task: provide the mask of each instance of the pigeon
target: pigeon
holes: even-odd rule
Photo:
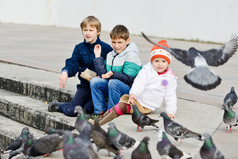
[[[78,114],[76,120],[75,124],[75,128],[80,134],[84,128],[87,127],[87,129],[91,129],[91,125],[92,126],[88,121],[85,116],[85,115],[81,106],[76,106],[75,109],[75,113],[76,113]]]
[[[176,146],[171,143],[166,134],[165,131],[159,128],[158,131],[158,136],[157,149],[162,159],[165,159],[170,157],[173,158],[179,158],[188,159],[192,159],[191,155],[183,152],[176,147]]]
[[[74,138],[72,132],[68,131],[65,131],[64,134],[64,138],[63,151],[63,155],[65,159],[80,159],[80,150],[79,152],[80,148],[79,145],[76,143]]]
[[[24,137],[21,145],[18,149],[14,150],[12,150],[10,151],[8,159],[10,159],[15,156],[23,152],[25,155],[25,153],[30,146],[31,148],[31,144],[32,145],[34,141],[33,138],[33,134],[31,133],[27,133],[25,137]]]
[[[227,133],[231,133],[231,130],[232,126],[237,126],[238,122],[238,117],[237,113],[232,110],[228,105],[226,105],[224,106],[224,110],[223,119],[224,123],[228,125],[227,129]]]
[[[55,129],[50,127],[46,127],[48,128],[45,128],[44,132],[49,135],[52,134],[57,134],[61,136],[65,135],[64,134],[64,131],[66,130],[59,129]],[[74,138],[76,138],[78,135],[79,134],[73,133]]]
[[[205,133],[203,135],[205,138],[204,142],[201,148],[200,149],[200,155],[202,159],[223,159],[225,158],[222,153],[218,150],[214,144],[211,136],[209,135],[211,134]]]
[[[230,92],[227,94],[226,95],[224,99],[224,103],[222,104],[223,108],[226,104],[227,105],[230,107],[233,107],[237,102],[237,95],[234,89],[234,86],[232,86]]]
[[[141,113],[138,108],[136,104],[133,104],[132,107],[133,109],[132,120],[136,125],[137,123],[137,132],[141,132],[144,127],[145,126],[150,125],[154,127],[158,128],[158,126],[154,124],[157,123],[159,120],[152,119],[146,115]],[[141,127],[141,129],[138,128]]]
[[[222,65],[228,61],[234,54],[237,50],[238,46],[238,36],[233,36],[230,41],[227,42],[223,45],[218,48],[208,49],[210,50],[204,51],[200,51],[193,47],[189,48],[189,51],[176,48],[168,48],[156,43],[152,41],[143,33],[142,34],[142,35],[147,41],[164,49],[173,55],[176,59],[180,61],[184,64],[191,67],[192,69],[191,71],[184,76],[184,80],[195,88],[202,90],[210,90],[216,88],[221,82],[221,78],[215,74],[209,69],[208,65],[211,66],[218,66]]]
[[[47,135],[40,138],[36,140],[33,144],[27,151],[27,155],[32,157],[41,156],[47,156],[53,152],[57,151],[58,150],[63,148],[63,141],[64,141],[63,137],[57,134],[50,134],[52,135]]]
[[[110,142],[119,150],[127,149],[133,146],[136,142],[136,140],[131,137],[130,137],[117,129],[114,122],[109,122],[108,125],[109,125],[107,133],[109,137]]]
[[[181,144],[182,139],[189,138],[193,138],[197,139],[201,141],[203,141],[203,136],[200,134],[192,131],[188,129],[176,122],[170,119],[168,115],[166,114],[168,113],[163,112],[162,111],[160,115],[163,117],[164,123],[164,128],[166,132],[170,135],[177,141],[179,140],[177,139],[181,139],[180,142]]]
[[[132,152],[131,159],[150,159],[152,158],[150,152],[148,148],[148,141],[151,139],[148,137],[144,137],[143,139],[135,150]]]
[[[22,130],[20,135],[14,140],[10,144],[5,150],[6,151],[12,150],[16,150],[20,148],[22,144],[24,139],[26,140],[28,135],[30,132],[28,127],[24,127]]]
[[[95,118],[94,121],[94,125],[92,125],[91,136],[94,142],[98,148],[97,152],[98,151],[101,149],[105,149],[109,151],[107,152],[112,152],[117,155],[118,153],[119,155],[119,152],[117,148],[113,145],[110,142],[108,135],[106,131],[102,129],[99,123],[99,119],[97,118]]]

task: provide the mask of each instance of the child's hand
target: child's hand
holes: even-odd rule
[[[107,72],[106,74],[102,74],[102,78],[105,79],[110,78],[113,74],[113,72],[111,71]]]
[[[95,58],[97,58],[101,56],[101,46],[102,45],[99,44],[95,45],[94,50]]]
[[[137,99],[136,95],[135,94],[131,94],[128,100],[128,104],[135,104]]]
[[[175,118],[175,115],[168,113],[167,114],[171,120],[172,119]]]
[[[59,80],[60,78],[60,88],[65,88],[66,83],[68,78],[67,72],[63,71],[60,75]]]

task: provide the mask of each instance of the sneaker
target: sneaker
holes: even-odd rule
[[[54,102],[50,102],[48,105],[48,111],[51,112],[58,112],[60,103],[57,101],[52,101]]]

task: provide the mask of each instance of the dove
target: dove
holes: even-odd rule
[[[110,142],[119,150],[127,149],[131,147],[135,144],[136,140],[122,132],[117,129],[114,122],[109,122],[108,125],[109,125],[107,133],[109,137]]]
[[[232,126],[237,126],[238,122],[238,117],[237,113],[232,110],[228,105],[226,105],[224,106],[224,110],[223,119],[224,123],[228,125],[227,129],[227,133],[231,133],[231,130]]]
[[[63,137],[57,134],[50,134],[52,135],[47,135],[40,138],[35,141],[34,142],[32,146],[28,149],[26,154],[29,156],[35,157],[38,156],[47,156],[53,152],[57,151],[58,150],[63,148],[63,141],[64,141]]]
[[[151,139],[148,137],[144,137],[143,139],[135,150],[132,152],[131,159],[150,159],[152,158],[150,152],[148,148],[148,141]]]
[[[82,108],[81,106],[76,106],[75,109],[75,113],[76,113],[78,114],[76,120],[75,124],[75,128],[80,134],[84,128],[87,127],[89,128],[87,129],[91,129],[91,125],[86,118]]]
[[[94,121],[94,125],[92,125],[91,134],[91,136],[94,142],[98,148],[98,152],[101,149],[105,149],[109,151],[107,152],[112,152],[117,155],[118,153],[119,155],[119,152],[117,148],[113,145],[110,142],[108,135],[106,131],[102,129],[99,123],[99,119],[97,118],[95,118]]]
[[[192,131],[183,126],[176,122],[170,119],[168,115],[166,114],[168,113],[163,112],[162,111],[160,115],[163,117],[164,123],[164,128],[166,132],[170,135],[177,141],[179,140],[177,139],[181,139],[180,142],[181,144],[182,139],[189,138],[193,138],[197,139],[201,141],[203,140],[203,136],[200,134]]]
[[[168,48],[164,46],[162,46],[152,41],[143,33],[142,32],[142,36],[148,41],[153,44],[161,47],[165,50],[172,54],[175,58],[184,64],[191,67],[191,71],[184,76],[184,80],[189,84],[195,88],[202,90],[210,90],[216,88],[221,82],[221,78],[210,70],[208,66],[218,66],[222,65],[228,61],[234,54],[237,50],[238,46],[238,36],[233,36],[230,41],[227,42],[223,45],[217,48],[210,49],[205,51],[200,51],[193,47],[189,48],[189,50],[184,50],[176,48]]]
[[[57,129],[56,129],[49,127],[48,127],[44,129],[44,132],[49,135],[52,134],[57,134],[61,136],[65,135],[64,134],[64,130],[65,131],[67,130]],[[78,135],[79,134],[73,133],[74,138],[76,138]]]
[[[24,127],[22,130],[20,135],[14,140],[10,144],[5,150],[6,151],[12,150],[16,150],[20,148],[22,144],[24,139],[27,139],[27,137],[30,132],[28,127]]]
[[[203,135],[205,139],[203,144],[202,147],[201,146],[199,153],[200,151],[200,155],[202,159],[223,159],[225,158],[222,153],[218,150],[213,142],[211,135],[207,133],[204,133]]]
[[[137,132],[141,132],[143,130],[144,126],[148,126],[150,125],[157,128],[159,127],[154,124],[157,123],[159,120],[152,119],[146,115],[141,113],[138,108],[136,104],[133,104],[132,107],[133,109],[132,120],[136,125],[137,123]],[[141,127],[141,129],[138,128]]]
[[[157,149],[162,159],[165,159],[170,157],[173,158],[179,158],[188,159],[192,159],[191,155],[183,152],[176,147],[176,146],[171,143],[166,134],[164,130],[159,128],[158,131],[158,136]]]
[[[226,95],[224,99],[224,103],[222,104],[223,108],[226,104],[227,105],[230,107],[233,107],[237,102],[237,95],[234,89],[234,86],[232,86],[230,92],[227,94]]]

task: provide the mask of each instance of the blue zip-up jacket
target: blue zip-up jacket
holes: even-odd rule
[[[96,41],[92,44],[85,41],[76,45],[73,51],[72,56],[72,57],[65,60],[65,67],[63,67],[62,72],[63,70],[67,70],[66,72],[68,73],[68,77],[71,77],[76,75],[76,73],[78,73],[78,77],[81,82],[77,86],[77,87],[81,87],[90,86],[88,81],[80,77],[81,72],[82,72],[87,68],[93,71],[95,71],[95,68],[93,62],[94,57],[95,59],[94,50],[94,46],[98,44],[102,45],[101,46],[101,57],[102,55],[103,59],[106,59],[107,53],[108,53],[113,50],[111,46],[108,44],[100,40],[99,36]]]

